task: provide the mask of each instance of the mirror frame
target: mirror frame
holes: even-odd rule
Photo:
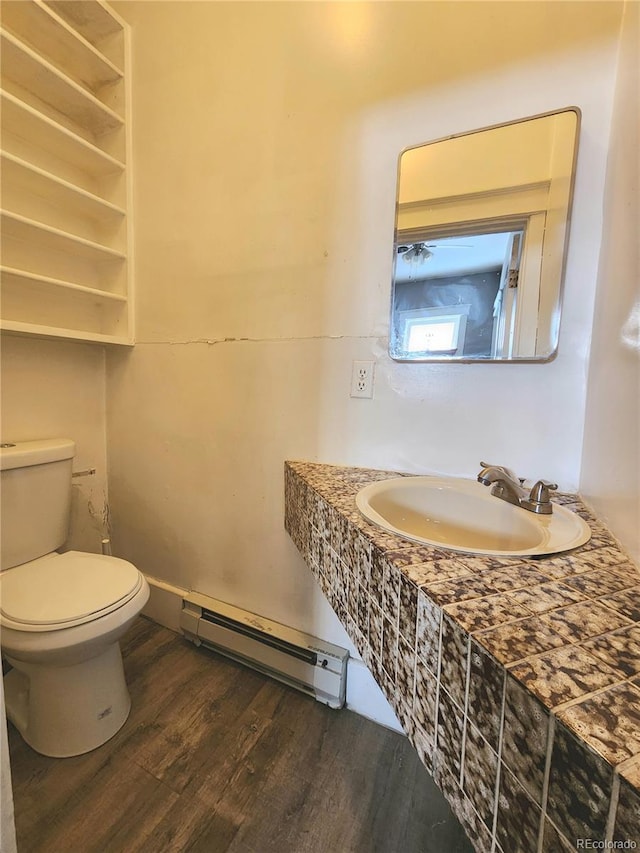
[[[391,286],[391,299],[388,349],[391,359],[396,362],[409,364],[426,363],[464,363],[491,364],[504,363],[508,364],[549,363],[557,356],[559,344],[563,296],[564,292],[567,257],[581,126],[581,109],[576,106],[569,106],[547,112],[482,127],[469,131],[447,135],[427,142],[408,146],[401,151],[398,157],[394,230],[393,241],[393,268]],[[557,292],[554,297],[554,311],[559,315],[550,343],[552,349],[548,354],[542,355],[497,358],[493,357],[452,355],[407,357],[394,354],[393,342],[396,328],[395,312],[396,282],[396,269],[398,261],[398,247],[405,242],[399,240],[400,187],[402,159],[407,152],[448,141],[563,114],[570,112],[575,114],[575,132],[572,142],[573,148],[566,204],[566,215],[564,221],[564,236],[558,273]],[[458,223],[453,222],[449,225],[434,225],[431,230],[444,232],[449,226],[452,234],[462,231]],[[469,227],[471,232],[473,224],[470,220]]]

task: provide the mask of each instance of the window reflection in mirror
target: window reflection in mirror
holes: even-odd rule
[[[559,328],[562,276],[576,152],[579,117],[575,108],[441,140],[406,150],[400,157],[390,343],[390,355],[397,360],[548,360],[556,352]]]

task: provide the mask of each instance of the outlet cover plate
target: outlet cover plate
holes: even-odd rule
[[[350,396],[354,398],[373,398],[374,370],[375,363],[372,361],[353,361],[352,370]]]

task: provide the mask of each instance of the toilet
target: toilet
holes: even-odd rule
[[[129,714],[131,702],[125,680],[119,642],[149,599],[149,587],[143,575],[130,562],[110,556],[75,551],[57,552],[67,539],[71,505],[71,480],[75,443],[67,438],[4,444],[0,447],[1,492],[0,641],[4,658],[12,667],[4,678],[6,714],[32,749],[51,757],[67,757],[82,754],[102,745],[122,727]]]

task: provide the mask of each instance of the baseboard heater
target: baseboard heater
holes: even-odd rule
[[[189,593],[183,600],[180,625],[185,637],[197,645],[202,645],[261,672],[310,695],[333,708],[343,708],[346,698],[347,650],[258,615],[198,593]]]

